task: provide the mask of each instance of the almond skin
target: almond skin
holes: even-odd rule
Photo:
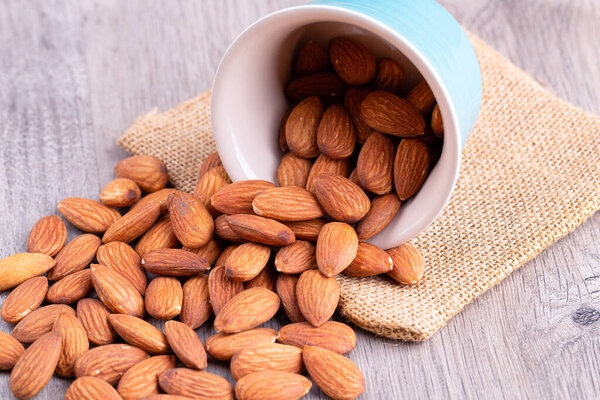
[[[234,333],[254,328],[263,323],[269,320],[275,315],[279,308],[280,302],[279,297],[272,291],[262,288],[253,288],[244,291],[232,298],[217,314],[214,323],[215,330],[219,333]]]
[[[226,270],[224,266],[219,266],[210,271],[208,281],[208,287],[211,305],[215,315],[218,315],[221,310],[231,299],[244,290],[242,282],[234,282],[229,279],[226,274]]]
[[[136,400],[148,395],[159,393],[158,376],[162,373],[170,369],[175,368],[176,364],[175,356],[170,355],[158,355],[141,361],[130,368],[124,373],[119,382],[117,391],[123,400]]]
[[[364,242],[358,244],[356,256],[352,262],[343,272],[346,275],[360,277],[372,276],[390,272],[393,267],[393,262],[390,256],[385,251],[374,245]]]
[[[253,210],[257,215],[282,221],[302,221],[324,217],[325,213],[315,195],[302,187],[294,186],[288,186],[269,189],[257,195],[253,201]]]
[[[229,279],[233,281],[240,282],[249,281],[258,275],[265,267],[270,257],[271,247],[252,242],[248,242],[240,245],[233,250],[226,264],[226,274]]]
[[[86,268],[92,262],[101,243],[100,239],[96,236],[92,234],[84,234],[78,236],[69,242],[58,254],[55,259],[56,265],[48,274],[48,279],[54,281],[59,280],[68,275]]]
[[[289,149],[287,145],[286,139],[285,128],[290,112],[291,114],[291,109],[288,109],[284,115],[281,121],[279,129],[279,137],[278,139],[280,148],[283,152],[287,152]]]
[[[140,207],[145,206],[149,203],[155,203],[159,204],[160,208],[160,212],[163,213],[167,211],[167,200],[169,195],[173,193],[177,192],[177,189],[171,188],[165,188],[149,194],[148,194],[142,198],[130,208],[130,211],[136,208]]]
[[[287,153],[282,158],[277,170],[277,178],[280,187],[291,186],[298,186],[303,188],[305,187],[312,164],[310,160],[296,156],[292,153]]]
[[[400,142],[397,150],[394,165],[394,182],[396,193],[401,201],[408,199],[418,192],[426,178],[429,166],[429,158],[427,146],[417,139],[405,139]]]
[[[0,259],[0,291],[11,289],[19,285],[29,279],[43,274],[55,266],[55,260],[47,255],[39,253],[19,253]]]
[[[144,397],[139,400],[194,400],[193,398],[185,396],[182,396],[170,394],[155,394],[151,395],[145,396]]]
[[[97,201],[89,199],[72,197],[64,199],[58,203],[57,207],[62,216],[69,221],[72,225],[85,232],[100,234],[105,232],[111,225],[121,217],[120,212]]]
[[[201,247],[196,248],[192,248],[184,246],[183,249],[184,250],[190,251],[202,257],[211,265],[213,265],[219,256],[221,252],[221,242],[216,238],[212,238],[208,243]]]
[[[173,231],[182,244],[189,247],[200,247],[206,244],[212,237],[214,226],[213,218],[204,205],[192,196],[183,192],[175,192],[168,197],[168,209]]]
[[[408,101],[391,93],[383,91],[378,91],[368,94],[361,104],[360,113],[362,118],[368,126],[377,131],[395,136],[406,137],[411,137],[423,135],[426,125],[424,120],[418,109]]]
[[[299,102],[304,99],[311,96],[318,96],[323,103],[330,104],[340,102],[343,98],[346,85],[335,73],[318,73],[308,75],[294,79],[286,86],[285,91],[286,96],[294,103]]]
[[[310,376],[318,387],[327,395],[334,399],[338,400],[354,399],[364,392],[365,383],[363,374],[360,370],[352,361],[345,357],[330,350],[314,346],[306,346],[303,351],[303,360]]]
[[[133,180],[126,178],[118,178],[105,185],[100,194],[100,200],[106,205],[114,207],[128,207],[138,201],[141,196],[141,191],[138,185]]]
[[[348,157],[353,154],[356,138],[356,130],[350,114],[346,108],[340,104],[332,104],[323,114],[321,120],[318,126],[316,141],[320,152],[332,159],[343,159]]]
[[[61,354],[61,335],[57,332],[48,332],[35,341],[18,359],[10,375],[10,389],[14,396],[21,399],[28,399],[34,396],[41,391],[51,378]]]
[[[148,358],[148,354],[142,350],[126,344],[108,344],[91,349],[82,355],[76,360],[74,369],[76,377],[91,376],[99,378],[104,380],[110,384],[115,385],[126,371],[136,364]]]
[[[316,268],[316,250],[314,245],[306,241],[299,240],[294,243],[285,247],[280,248],[277,253],[275,259],[275,267],[277,271],[286,274],[293,274],[300,273],[306,270]]]
[[[244,282],[244,289],[246,290],[251,288],[258,287],[264,288],[274,292],[276,292],[276,283],[277,273],[272,266],[273,265],[268,264],[256,277],[248,281]]]
[[[142,235],[134,249],[141,258],[148,253],[154,250],[165,248],[179,248],[180,243],[173,229],[169,216],[165,215],[158,220],[147,232]]]
[[[393,262],[393,269],[387,274],[392,278],[399,283],[408,284],[417,284],[422,278],[425,267],[425,262],[423,257],[419,251],[414,246],[409,243],[405,243],[401,245],[387,250]]]
[[[294,75],[299,76],[327,72],[330,68],[328,55],[326,50],[317,43],[309,41],[299,49],[293,68]]]
[[[254,197],[264,190],[274,187],[273,183],[262,180],[247,180],[230,184],[224,187],[212,196],[211,201],[212,206],[217,210],[225,214],[253,214],[252,203]]]
[[[360,241],[366,240],[374,236],[383,230],[393,219],[399,210],[401,203],[396,194],[394,193],[390,193],[385,195],[376,197],[371,200],[371,207],[369,211],[357,224],[355,228]]]
[[[221,253],[215,262],[215,267],[226,266],[229,257],[233,251],[239,245],[233,244],[228,246],[221,252]]]
[[[319,202],[328,215],[337,220],[343,222],[352,223],[356,222],[365,216],[370,208],[370,201],[368,197],[361,188],[348,179],[342,176],[330,173],[322,173],[314,180],[314,190]]]
[[[186,280],[182,287],[183,293],[182,307],[180,314],[180,320],[192,329],[196,329],[203,325],[206,320],[213,314],[212,310],[208,288],[208,275],[200,274]]]
[[[293,108],[286,122],[285,131],[287,145],[292,153],[299,157],[310,158],[317,156],[319,153],[319,149],[317,145],[317,132],[324,109],[323,102],[316,96],[312,96],[303,100]]]
[[[0,331],[0,370],[11,370],[19,358],[25,350],[21,343],[14,338],[8,334]]]
[[[200,339],[194,330],[182,322],[172,320],[166,322],[164,327],[165,335],[171,348],[175,354],[187,367],[195,369],[202,370],[207,367],[207,355]]]
[[[298,281],[296,288],[296,296],[298,304],[304,318],[314,326],[319,326],[329,320],[334,313],[339,302],[340,290],[338,283],[333,277],[325,277],[317,270],[309,270],[302,273]]]
[[[122,400],[121,396],[118,393],[115,388],[105,381],[99,378],[89,376],[85,376],[76,379],[68,388],[65,395],[65,400],[96,400],[100,399],[107,400]]]
[[[213,152],[205,158],[201,165],[200,170],[198,177],[199,181],[204,175],[204,174],[212,169],[223,165],[222,164],[218,152]]]
[[[305,240],[311,242],[316,242],[321,229],[324,225],[325,221],[321,219],[315,219],[311,220],[292,222],[284,222],[293,232],[298,240]]]
[[[85,269],[69,275],[68,275],[51,286],[46,295],[46,300],[51,303],[55,303],[70,304],[75,302],[89,294],[93,288],[90,269]]]
[[[224,378],[211,373],[184,368],[175,368],[159,374],[159,382],[160,386],[166,393],[182,395],[192,397],[199,400],[234,400],[233,389],[230,383]]]
[[[439,138],[443,138],[444,136],[444,131],[443,122],[440,109],[439,110],[439,105],[436,104],[434,108],[433,109],[431,119],[431,127],[435,135]]]
[[[373,91],[369,86],[363,86],[361,87],[349,87],[346,91],[344,101],[344,105],[350,113],[354,122],[356,130],[356,139],[357,143],[362,144],[364,143],[373,131],[362,118],[360,114],[360,105],[367,95]]]
[[[426,81],[422,81],[414,87],[407,96],[406,99],[416,107],[423,116],[431,112],[436,103],[435,98],[429,86]]]
[[[218,166],[205,173],[199,180],[194,191],[193,196],[202,202],[210,213],[214,216],[220,213],[212,207],[211,201],[211,197],[217,192],[225,186],[232,182],[223,166]]]
[[[350,225],[343,223],[333,222],[325,225],[319,235],[316,247],[316,258],[318,267],[322,274],[328,277],[333,276],[339,273],[349,266],[356,256],[359,241],[355,231]]]
[[[277,278],[276,287],[277,294],[280,298],[283,309],[288,319],[293,322],[300,322],[305,320],[299,307],[296,295],[296,288],[298,280],[298,277],[294,275],[279,274]]]
[[[226,220],[232,230],[246,240],[272,246],[284,246],[295,242],[295,236],[291,229],[276,220],[259,216],[246,214],[229,215]]]
[[[378,69],[375,81],[375,86],[378,91],[386,91],[397,95],[401,94],[404,85],[405,75],[403,68],[394,60],[390,58],[384,58],[378,61]]]
[[[98,263],[106,266],[123,276],[143,295],[145,293],[147,282],[147,278],[143,268],[141,266],[141,258],[131,246],[123,242],[115,241],[103,245],[98,249],[97,254]]]
[[[302,350],[298,347],[275,343],[265,345],[246,348],[241,350],[234,355],[231,361],[230,366],[231,372],[234,379],[238,380],[243,377],[254,372],[270,370],[300,374],[304,369],[302,358]]]
[[[254,399],[271,400],[296,400],[301,398],[309,392],[312,386],[311,382],[305,377],[299,374],[279,371],[260,371],[246,375],[238,381],[235,388],[236,398],[239,400],[250,400]]]
[[[138,290],[124,277],[106,266],[95,264],[91,264],[92,282],[100,300],[113,312],[118,313],[128,314],[140,317],[144,317],[144,302]]]
[[[115,333],[108,319],[110,312],[101,301],[90,298],[83,298],[77,304],[77,317],[81,322],[87,334],[89,341],[97,345],[102,345],[112,343],[115,338]]]
[[[54,322],[52,330],[59,333],[62,339],[62,347],[60,356],[56,368],[56,372],[59,376],[66,377],[70,377],[74,376],[74,365],[77,358],[89,350],[89,341],[84,327],[74,314],[68,313],[61,313]]]
[[[63,221],[57,215],[51,215],[42,218],[36,222],[29,234],[27,244],[27,251],[30,253],[40,253],[48,255],[52,257],[56,255],[61,250],[65,244],[67,239],[67,230]]]
[[[70,306],[59,304],[54,304],[41,307],[33,311],[19,322],[15,327],[12,333],[13,337],[22,343],[31,343],[35,341],[43,335],[52,330],[52,327],[57,317],[63,312],[75,314],[74,310]]]
[[[117,177],[122,178],[128,178],[134,181],[143,191],[148,193],[155,192],[165,187],[168,180],[168,176],[165,165],[162,161],[155,157],[147,155],[140,155],[126,158],[122,160],[115,166],[114,170]]]
[[[108,318],[115,331],[128,343],[145,351],[150,354],[166,354],[170,349],[166,338],[162,332],[152,325],[144,320],[134,316],[122,314],[111,314]]]
[[[350,159],[335,160],[331,159],[322,153],[314,163],[309,174],[306,185],[306,189],[312,193],[314,193],[314,181],[321,173],[331,173],[346,177],[350,174]]]
[[[210,264],[202,257],[192,252],[180,249],[166,249],[155,250],[145,255],[141,262],[142,267],[147,271],[158,275],[167,276],[192,276],[210,269]]]
[[[376,194],[381,195],[391,192],[393,189],[393,173],[395,150],[394,143],[386,136],[377,132],[373,132],[369,137],[362,147],[358,157],[356,169],[358,179],[362,188]]]
[[[10,323],[16,324],[26,316],[39,307],[45,298],[48,287],[48,281],[45,275],[28,279],[12,290],[6,298],[2,307],[1,315],[3,320]]]
[[[367,83],[372,80],[376,72],[376,63],[374,55],[362,44],[346,37],[338,37],[333,39],[329,43],[329,56],[331,64],[338,75],[347,84],[353,86],[359,86]]]
[[[232,230],[228,222],[227,221],[228,215],[223,214],[218,217],[214,220],[215,228],[215,233],[220,239],[231,242],[238,243],[245,241],[243,237]]]
[[[160,204],[157,202],[150,202],[138,207],[134,207],[127,213],[117,220],[103,235],[102,242],[104,244],[114,241],[119,241],[129,243],[143,234],[156,222],[160,214]]]
[[[279,342],[304,348],[306,346],[317,346],[331,350],[339,354],[346,354],[356,347],[356,335],[352,328],[340,322],[332,321],[328,321],[316,328],[308,322],[299,322],[283,326],[278,333],[278,340]]]
[[[221,333],[211,336],[207,339],[205,344],[206,350],[210,355],[216,359],[224,361],[230,360],[235,353],[247,347],[251,347],[266,344],[274,343],[278,333],[269,328],[256,328],[241,332],[232,334],[227,334]]]
[[[148,286],[145,298],[145,304],[148,314],[153,317],[160,320],[168,320],[174,318],[181,312],[183,300],[183,290],[181,284],[176,278],[159,276],[153,279]]]
[[[354,169],[350,174],[348,177],[348,179],[357,185],[361,186],[358,178],[357,170],[355,167]]]

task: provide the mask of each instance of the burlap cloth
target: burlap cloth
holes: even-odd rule
[[[400,285],[384,277],[370,279],[339,276],[342,292],[339,310],[345,318],[362,328],[387,337],[415,341],[427,339],[445,325],[447,321],[475,298],[496,284],[551,244],[574,229],[600,208],[600,118],[591,116],[554,96],[522,71],[478,39],[471,37],[483,74],[483,101],[478,122],[464,149],[462,167],[456,188],[449,203],[439,218],[413,241],[426,257],[427,267],[423,281],[416,287]],[[153,112],[138,119],[117,142],[132,154],[152,154],[165,161],[173,184],[184,191],[193,192],[201,161],[215,149],[211,133],[209,91],[164,113]]]

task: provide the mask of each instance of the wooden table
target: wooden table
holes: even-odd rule
[[[97,198],[100,188],[113,178],[113,164],[126,155],[114,141],[137,116],[156,106],[162,111],[209,88],[217,63],[233,37],[258,17],[300,1],[286,0],[212,0],[160,1],[156,0],[50,1],[3,0],[0,9],[0,258],[24,250],[28,231],[40,216],[56,213],[56,202],[69,195]],[[416,344],[383,339],[361,331],[358,335],[358,347],[349,355],[365,372],[367,387],[363,399],[524,398],[599,398],[600,390],[600,215],[596,216],[473,303],[428,342]],[[563,98],[593,112],[600,113],[600,2],[592,0],[446,0],[442,2],[464,26],[476,33]],[[70,381],[54,377],[37,399],[61,399]],[[10,399],[8,372],[0,373],[0,398]],[[227,364],[211,364],[209,371],[227,375]],[[307,398],[325,398],[315,387]],[[204,340],[211,332],[202,328],[199,333]],[[2,321],[0,329],[7,332],[11,328]],[[71,229],[70,238],[78,233]]]

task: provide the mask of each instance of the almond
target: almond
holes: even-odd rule
[[[128,314],[140,317],[144,317],[144,301],[139,292],[125,277],[105,266],[96,264],[91,264],[92,281],[99,298],[112,312],[119,313]]]
[[[356,256],[352,262],[343,272],[345,274],[350,276],[361,277],[372,276],[390,272],[394,266],[391,258],[385,251],[374,245],[364,242],[358,244]]]
[[[308,322],[299,322],[283,326],[278,333],[278,340],[279,342],[304,348],[306,346],[317,346],[331,350],[339,354],[346,354],[356,347],[356,335],[352,328],[347,325],[340,322],[332,321],[328,321],[316,328]]]
[[[151,395],[145,396],[144,397],[139,400],[194,400],[193,398],[185,396],[174,395],[168,394],[155,394]]]
[[[429,86],[426,81],[422,81],[414,87],[407,96],[406,99],[416,107],[422,115],[425,115],[432,111],[436,101],[434,96]]]
[[[316,268],[317,264],[316,263],[315,246],[306,241],[299,240],[294,243],[285,247],[280,248],[277,253],[275,259],[275,267],[277,271],[287,274],[293,274],[300,273],[306,270]]]
[[[316,257],[317,265],[322,274],[329,277],[333,276],[339,273],[349,266],[356,256],[358,245],[358,238],[353,228],[348,224],[337,222],[331,222],[324,226],[319,235],[316,247]]]
[[[306,189],[314,194],[314,181],[321,173],[333,173],[345,177],[349,176],[350,170],[350,159],[335,160],[331,159],[322,153],[314,163],[309,174],[306,185]]]
[[[305,187],[312,164],[309,159],[302,158],[297,156],[292,153],[287,153],[282,158],[277,170],[277,176],[278,182],[280,187],[289,186],[299,186],[303,188]]]
[[[207,355],[201,341],[195,331],[184,323],[172,320],[165,323],[164,329],[166,337],[171,348],[177,357],[188,367],[200,370],[207,368]]]
[[[217,239],[213,237],[208,243],[201,247],[196,248],[192,248],[184,246],[183,249],[184,250],[190,251],[202,257],[211,265],[213,265],[219,256],[221,252],[221,242]]]
[[[41,391],[51,378],[60,356],[61,352],[61,337],[59,333],[55,332],[48,332],[35,341],[18,359],[10,375],[10,389],[13,395],[18,398],[25,399],[31,398]]]
[[[282,221],[303,221],[323,217],[325,213],[315,195],[302,187],[294,186],[287,186],[269,189],[264,191],[255,197],[253,201],[253,210],[257,215]]]
[[[150,354],[166,354],[169,350],[169,346],[163,333],[151,324],[140,318],[134,316],[122,314],[111,314],[108,318],[115,331],[128,343],[145,351]]]
[[[65,244],[67,239],[67,230],[63,221],[57,215],[49,215],[38,220],[29,233],[27,245],[27,251],[30,253],[40,253],[48,255],[52,257],[56,255],[61,250]]]
[[[359,240],[366,240],[374,236],[383,230],[393,219],[397,213],[401,204],[396,194],[394,193],[390,193],[385,195],[376,197],[371,200],[371,207],[368,213],[359,221],[355,227]]]
[[[141,196],[141,191],[137,184],[133,180],[126,178],[118,178],[105,185],[100,194],[100,200],[108,206],[117,207],[126,207],[130,206],[139,200]]]
[[[267,289],[273,292],[276,292],[276,285],[277,273],[272,266],[273,265],[268,264],[256,277],[248,281],[244,282],[244,289],[246,290],[252,288],[258,287]]]
[[[292,153],[299,157],[310,158],[317,156],[319,153],[319,149],[317,145],[317,132],[324,109],[323,102],[316,96],[310,96],[303,100],[292,109],[286,122],[285,131],[287,145]]]
[[[229,257],[233,251],[238,245],[237,244],[233,244],[228,246],[221,252],[221,253],[215,262],[215,267],[224,266],[225,266]]]
[[[429,159],[427,146],[417,139],[403,139],[400,143],[396,152],[394,167],[394,182],[397,195],[399,199],[403,201],[413,196],[420,189],[426,178],[429,166]]]
[[[110,315],[110,311],[105,307],[101,301],[90,298],[83,298],[77,304],[77,317],[81,322],[86,332],[89,341],[97,345],[102,345],[112,343],[115,337],[115,333],[111,325],[108,320],[108,316]]]
[[[254,399],[269,400],[294,400],[299,399],[307,394],[310,390],[312,386],[311,382],[305,377],[299,374],[279,371],[260,371],[246,375],[238,381],[235,388],[236,398],[239,400],[250,400]]]
[[[303,351],[303,360],[310,376],[319,388],[327,395],[334,399],[354,399],[364,392],[365,383],[363,374],[360,370],[352,361],[345,357],[330,350],[314,346],[306,346]]]
[[[371,88],[367,86],[361,87],[350,87],[345,91],[344,105],[350,113],[354,122],[356,130],[356,141],[360,144],[364,143],[373,131],[362,118],[360,112],[360,107],[362,102],[368,94],[372,92]]]
[[[74,376],[74,365],[77,358],[89,350],[89,341],[84,327],[74,314],[70,313],[61,313],[54,322],[52,330],[59,333],[62,339],[62,344],[61,353],[56,368],[56,372],[59,376],[66,377],[70,377]]]
[[[227,221],[228,215],[223,214],[219,216],[214,220],[215,229],[215,233],[220,239],[232,242],[236,242],[236,243],[244,241],[243,237],[233,231],[229,225]]]
[[[226,274],[229,279],[233,281],[240,282],[249,281],[258,275],[266,265],[269,260],[271,252],[270,247],[256,243],[248,242],[250,243],[245,243],[235,248],[228,259],[226,266]]]
[[[287,317],[293,322],[300,322],[305,320],[305,319],[300,310],[296,296],[296,288],[298,280],[298,277],[294,275],[279,274],[277,278],[276,287],[277,294],[279,295],[283,309]]]
[[[334,73],[319,73],[307,75],[293,80],[285,87],[285,93],[292,102],[298,102],[310,96],[318,96],[322,102],[330,104],[338,102],[343,99],[344,93],[346,87],[343,81]]]
[[[217,192],[225,186],[232,182],[223,166],[219,166],[207,171],[198,182],[194,191],[194,197],[201,201],[212,215],[218,215],[218,211],[214,209],[211,203],[211,197]]]
[[[190,247],[200,247],[206,244],[212,237],[214,226],[213,218],[204,205],[192,196],[183,192],[175,192],[168,197],[168,207],[171,223],[176,236],[183,245]]]
[[[357,185],[361,186],[358,178],[357,170],[358,169],[354,168],[348,177],[348,179]]]
[[[141,266],[141,257],[127,244],[122,242],[116,241],[100,246],[97,252],[97,257],[99,264],[107,266],[127,279],[142,295],[145,293],[147,282],[146,274]]]
[[[286,138],[285,127],[288,119],[292,109],[288,109],[284,115],[284,116],[281,121],[279,129],[279,137],[278,139],[280,148],[283,152],[287,152],[289,149],[287,145]]]
[[[314,326],[319,326],[329,320],[334,313],[339,302],[340,290],[338,283],[333,277],[325,277],[317,270],[309,270],[302,273],[298,281],[296,288],[296,296],[298,304],[304,318]]]
[[[148,358],[148,354],[142,350],[126,344],[108,344],[91,349],[79,357],[75,363],[75,375],[79,378],[85,376],[90,376],[99,378],[104,380],[114,386],[126,371],[136,364]]]
[[[332,65],[338,76],[347,84],[353,86],[359,86],[367,83],[372,80],[376,72],[376,63],[374,55],[362,44],[346,37],[338,37],[333,39],[329,43],[329,57]]]
[[[390,58],[384,58],[378,61],[378,69],[375,81],[375,86],[378,91],[385,91],[400,95],[403,89],[405,74],[403,69],[398,62]]]
[[[89,199],[72,197],[74,198],[67,198],[59,202],[57,206],[58,210],[64,218],[68,220],[72,225],[85,232],[100,234],[105,232],[115,221],[121,217],[118,211],[97,201]]]
[[[55,266],[55,261],[50,256],[39,253],[19,253],[0,259],[0,291],[11,289],[29,279],[43,274]]]
[[[133,207],[131,207],[130,211],[136,208],[140,207],[145,206],[149,203],[155,203],[159,204],[160,208],[160,212],[162,213],[167,211],[167,200],[169,195],[173,193],[177,192],[177,189],[171,188],[165,188],[158,191],[148,194],[140,199]]]
[[[122,178],[128,178],[132,180],[145,192],[155,192],[165,187],[167,183],[168,179],[166,168],[163,162],[154,156],[144,155],[139,155],[126,158],[122,160],[115,166],[114,170],[117,177]]]
[[[118,393],[115,388],[105,381],[95,377],[85,376],[76,379],[68,388],[65,395],[65,400],[96,400],[100,399],[105,400],[122,400],[121,396]]]
[[[272,219],[254,215],[245,214],[229,215],[226,220],[229,225],[234,232],[241,236],[246,240],[273,246],[284,246],[293,243],[295,239],[294,233],[285,225]]]
[[[391,93],[383,91],[378,91],[368,94],[361,104],[360,113],[362,118],[368,126],[375,130],[380,132],[402,137],[411,137],[423,135],[426,125],[424,120],[418,109],[408,101]]]
[[[158,377],[161,373],[176,367],[176,362],[175,357],[171,355],[160,355],[145,359],[134,365],[125,372],[121,378],[118,385],[118,392],[123,400],[136,400],[148,395],[159,393]]]
[[[91,270],[88,268],[69,275],[52,285],[46,295],[46,300],[51,303],[55,303],[70,304],[75,302],[84,297],[92,291],[93,287],[91,276]]]
[[[48,281],[45,275],[28,279],[12,290],[5,300],[1,310],[2,319],[7,322],[15,324],[17,323],[34,310],[37,309],[44,299],[48,288]]]
[[[75,314],[74,310],[70,306],[59,304],[54,304],[41,307],[33,311],[19,322],[15,327],[12,333],[13,337],[22,343],[31,343],[35,341],[43,335],[51,331],[54,323],[59,314],[64,312],[68,313]]]
[[[234,400],[233,391],[230,383],[224,378],[211,373],[184,368],[175,368],[159,374],[159,383],[161,388],[167,393],[188,396],[198,400]]]
[[[327,72],[330,68],[328,55],[326,50],[317,43],[308,40],[299,50],[293,65],[293,69],[294,75],[299,76]]]
[[[264,190],[274,187],[273,183],[262,180],[247,180],[230,184],[224,187],[212,196],[211,201],[212,206],[219,211],[225,214],[249,214],[253,213],[252,202],[255,196]]]
[[[314,189],[316,196],[328,215],[337,220],[342,222],[353,223],[364,217],[370,209],[370,201],[368,197],[361,188],[345,177],[336,174],[328,173],[322,173],[314,180]]]
[[[218,152],[213,152],[205,158],[201,165],[199,174],[198,179],[200,180],[206,172],[210,171],[212,169],[223,165],[222,164]]]
[[[0,331],[0,370],[11,370],[14,366],[17,361],[25,350],[21,343],[7,333]]]
[[[444,129],[443,122],[440,109],[439,110],[439,105],[436,104],[433,109],[431,119],[431,127],[435,135],[439,138],[443,138],[444,136]]]
[[[254,328],[263,323],[269,320],[277,313],[280,303],[279,297],[272,291],[262,288],[252,288],[241,292],[230,300],[217,314],[214,323],[215,330],[219,333],[234,333]]]
[[[208,276],[200,274],[186,280],[182,289],[183,293],[182,306],[180,314],[180,320],[191,328],[196,329],[203,325],[206,320],[212,315],[212,310],[210,302],[210,298],[208,288]]]
[[[356,130],[350,114],[346,108],[340,104],[333,104],[323,113],[318,128],[316,141],[320,152],[332,159],[343,159],[348,157],[353,154],[356,138]]]
[[[417,284],[422,278],[425,267],[424,259],[420,252],[412,245],[408,243],[405,243],[401,245],[387,250],[393,262],[393,269],[387,274],[392,278],[399,283],[408,284]]]
[[[224,266],[219,266],[210,271],[208,281],[208,287],[211,305],[216,316],[220,311],[231,299],[244,290],[242,282],[236,282],[232,281],[227,278],[226,271]]]
[[[304,240],[312,242],[316,242],[321,229],[324,225],[325,221],[321,219],[315,219],[311,220],[292,222],[285,222],[286,226],[287,226],[295,233],[296,239],[300,240]]]
[[[92,234],[83,234],[76,237],[67,244],[58,254],[55,259],[56,265],[48,274],[48,279],[54,281],[59,280],[68,275],[86,268],[92,262],[101,243],[100,239],[96,236]]]
[[[171,319],[180,314],[182,308],[183,298],[183,290],[181,284],[176,278],[168,277],[156,277],[149,284],[146,292],[145,303],[148,314],[153,317],[160,320],[166,320]]]
[[[230,360],[235,353],[247,347],[251,347],[266,344],[274,343],[278,334],[273,329],[267,328],[257,328],[237,333],[229,334],[221,333],[211,336],[207,339],[205,344],[206,350],[210,355],[216,359],[224,361]]]
[[[238,380],[243,377],[254,372],[270,370],[293,373],[300,373],[304,370],[302,359],[302,350],[297,347],[276,343],[259,346],[249,347],[241,350],[234,355],[231,361],[230,366],[231,372],[234,379]]]
[[[373,132],[364,144],[358,156],[356,170],[358,179],[362,188],[376,194],[381,195],[391,192],[393,189],[393,171],[395,151],[394,143],[384,135],[377,132]]]
[[[179,240],[177,238],[173,229],[169,216],[165,215],[158,220],[147,232],[143,234],[135,247],[135,251],[142,257],[153,250],[165,248],[176,248],[180,246]]]
[[[140,206],[134,207],[127,213],[117,220],[104,234],[102,240],[103,244],[114,241],[119,241],[129,243],[143,234],[156,222],[160,214],[160,204],[157,202],[149,202]]]
[[[168,249],[158,249],[146,254],[142,259],[141,264],[146,271],[159,275],[168,276],[188,276],[195,275],[201,272],[210,270],[210,264],[202,257],[192,252],[180,249]]]

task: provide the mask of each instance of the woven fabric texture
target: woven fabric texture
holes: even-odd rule
[[[427,339],[475,298],[496,284],[551,244],[574,229],[600,208],[600,120],[559,99],[536,83],[533,79],[477,38],[471,36],[480,64],[483,77],[483,100],[479,120],[463,152],[463,161],[457,185],[449,204],[433,224],[412,241],[423,253],[427,264],[424,280],[416,286],[400,285],[385,277],[365,278],[338,277],[342,292],[339,310],[343,317],[362,328],[387,337],[415,341]],[[132,154],[152,154],[164,160],[173,184],[184,191],[193,192],[201,161],[215,149],[210,126],[210,96],[207,92],[164,113],[153,112],[138,119],[124,134],[118,143]]]

